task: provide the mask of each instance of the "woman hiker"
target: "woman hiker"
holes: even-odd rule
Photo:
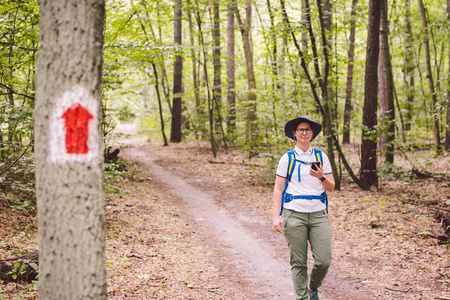
[[[335,184],[329,159],[325,153],[311,147],[311,142],[320,132],[322,126],[306,117],[301,117],[288,121],[285,126],[285,135],[297,142],[295,148],[281,156],[276,172],[276,178],[273,196],[273,227],[278,232],[284,234],[290,253],[290,262],[296,300],[318,299],[318,289],[326,275],[332,259],[330,223],[328,217],[328,202],[326,191],[334,191]],[[308,241],[309,241],[314,259],[314,263],[309,282],[308,283],[307,262]]]

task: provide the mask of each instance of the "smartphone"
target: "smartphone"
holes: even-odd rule
[[[317,166],[320,166],[320,162],[314,162],[311,164],[311,168],[316,171],[317,171]]]

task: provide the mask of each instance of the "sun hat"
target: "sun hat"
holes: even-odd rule
[[[289,121],[286,123],[284,131],[286,136],[294,140],[293,132],[300,123],[309,123],[313,131],[313,135],[312,136],[311,141],[321,132],[322,126],[322,125],[318,123],[313,121],[307,117],[305,116],[301,116],[303,117],[298,117]]]

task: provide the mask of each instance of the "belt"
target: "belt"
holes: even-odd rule
[[[317,195],[294,195],[287,193],[284,194],[282,200],[282,208],[284,203],[288,203],[295,199],[312,200],[319,200],[326,205],[326,209],[328,214],[328,200],[326,192],[321,193],[323,194]]]

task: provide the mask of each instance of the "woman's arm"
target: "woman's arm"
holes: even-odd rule
[[[280,177],[281,176],[276,176],[276,178],[273,195],[273,226],[276,231],[280,233],[283,233],[283,227],[281,218],[280,213],[281,209],[282,195],[284,189],[286,178]]]

